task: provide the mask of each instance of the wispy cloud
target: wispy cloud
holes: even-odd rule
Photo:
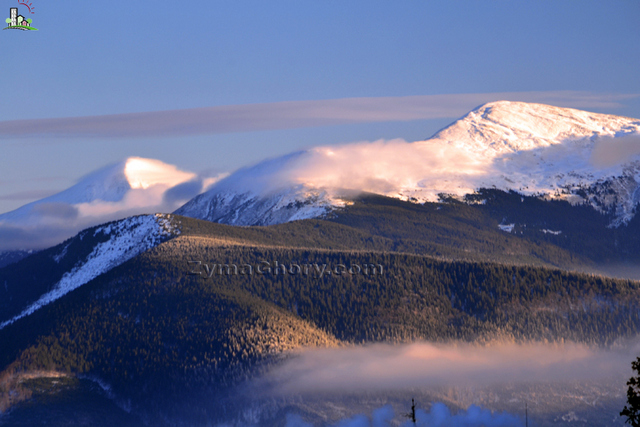
[[[4,195],[0,195],[0,200],[17,201],[26,200],[30,200],[44,198],[56,193],[56,190],[26,190],[24,191],[16,192]]]
[[[17,120],[0,122],[0,138],[5,139],[24,137],[69,137],[97,138],[166,137],[297,128],[373,122],[404,121],[459,117],[478,105],[499,100],[533,102],[583,109],[615,109],[623,106],[623,101],[640,97],[640,94],[599,94],[571,91],[549,91],[545,92],[517,92],[470,94],[454,94],[396,97],[358,98],[221,106],[178,110],[63,118]]]

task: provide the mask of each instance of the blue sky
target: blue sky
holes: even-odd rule
[[[573,91],[614,102],[579,108],[640,118],[640,97],[622,96],[640,94],[640,3],[634,0],[609,2],[593,1],[518,2],[514,1],[254,1],[128,2],[117,0],[109,2],[67,1],[62,3],[32,0],[34,15],[15,0],[0,0],[0,11],[9,17],[9,7],[19,7],[20,13],[32,18],[37,31],[1,30],[0,89],[4,95],[0,108],[0,130],[5,121],[121,114],[290,101],[459,94],[489,94],[500,93]],[[0,212],[8,211],[51,192],[66,188],[86,173],[129,156],[154,157],[192,171],[229,171],[251,162],[313,145],[385,138],[424,139],[457,117],[425,117],[417,119],[367,121],[296,128],[284,124],[275,130],[235,127],[231,133],[213,132],[172,136],[0,135]],[[469,96],[467,110],[479,105],[478,97]],[[575,96],[562,102],[571,107]]]

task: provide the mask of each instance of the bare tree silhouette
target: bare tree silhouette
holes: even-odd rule
[[[407,418],[411,419],[411,420],[415,426],[416,424],[416,408],[414,399],[412,397],[412,401],[411,412],[404,415]]]

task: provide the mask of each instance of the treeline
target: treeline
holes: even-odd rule
[[[635,334],[640,324],[636,308],[640,306],[638,283],[633,281],[606,279],[599,276],[577,274],[537,267],[521,267],[487,263],[451,262],[407,254],[303,250],[276,248],[204,245],[199,242],[189,246],[189,238],[182,238],[158,248],[162,259],[172,259],[172,263],[164,264],[163,275],[174,276],[180,272],[174,267],[183,263],[183,272],[192,269],[188,261],[198,260],[204,263],[228,265],[255,265],[265,261],[271,263],[327,266],[382,265],[384,275],[349,274],[320,276],[312,270],[307,274],[273,273],[248,276],[229,274],[225,267],[208,278],[188,277],[205,286],[227,289],[241,289],[294,313],[343,340],[354,342],[377,340],[402,341],[412,339],[454,339],[475,340],[501,336],[520,340],[529,339],[552,340],[563,339],[605,345],[620,337]]]

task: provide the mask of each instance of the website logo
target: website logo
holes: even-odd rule
[[[32,30],[30,31],[37,30],[37,28],[32,27],[32,19],[26,18],[22,15],[20,15],[17,7],[11,7],[9,13],[9,17],[4,21],[9,25],[3,29],[16,29],[25,31]],[[28,10],[30,14],[34,14],[34,5],[26,0],[19,0],[18,4],[25,6]]]

